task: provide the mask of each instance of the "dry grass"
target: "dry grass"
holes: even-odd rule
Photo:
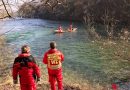
[[[13,61],[13,57],[11,49],[7,46],[5,42],[5,38],[4,37],[0,37],[0,86],[1,90],[8,90],[10,89],[6,89],[6,84],[8,86],[12,85],[11,73],[10,69],[11,71],[11,66]]]
[[[102,54],[103,58],[104,56],[104,62],[105,62],[107,63],[103,65],[103,69],[106,74],[108,75],[109,79],[110,80],[116,77],[116,78],[120,79],[125,78],[126,80],[129,76],[130,74],[129,67],[130,69],[129,63],[130,65],[130,43],[122,40],[123,41],[119,40],[121,41],[116,41],[102,40],[104,41],[99,41],[95,43],[94,44],[99,47],[100,51],[99,53]]]

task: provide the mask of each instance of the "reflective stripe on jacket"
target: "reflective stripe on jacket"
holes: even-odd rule
[[[51,49],[49,50],[44,54],[43,63],[47,64],[48,69],[57,70],[55,69],[60,69],[62,66],[62,61],[64,60],[64,56],[59,50],[55,49]]]

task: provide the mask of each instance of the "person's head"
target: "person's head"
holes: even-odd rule
[[[59,25],[58,29],[62,29],[62,27],[63,26]]]
[[[51,49],[55,49],[56,47],[56,42],[55,41],[51,41],[50,43],[50,47]]]
[[[72,24],[70,24],[70,29],[72,29]]]
[[[30,51],[30,47],[27,45],[23,45],[21,48],[21,53],[29,53]]]

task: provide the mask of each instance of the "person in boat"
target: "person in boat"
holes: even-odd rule
[[[40,72],[40,70],[37,64],[36,63],[36,62],[33,57],[30,53],[30,47],[27,45],[23,45],[25,46],[22,46],[21,50],[21,54],[18,55],[18,57],[16,57],[14,62],[13,64],[12,73],[13,79],[13,83],[16,84],[18,83],[18,77],[19,75],[20,86],[21,90],[36,90],[36,82],[39,81],[40,81],[40,75],[41,77]]]
[[[58,28],[58,32],[63,32],[63,30],[61,26],[61,24]]]
[[[62,74],[62,63],[64,59],[64,56],[62,52],[57,49],[56,48],[56,43],[57,42],[53,41],[51,42],[50,43],[50,49],[46,52],[45,53],[43,59],[43,63],[46,64],[47,64],[48,73],[49,77],[50,87],[51,85],[51,90],[57,90],[56,87],[56,80],[58,84],[58,90],[63,90],[62,79],[63,79]]]
[[[72,32],[73,30],[72,24],[70,24],[68,31]]]

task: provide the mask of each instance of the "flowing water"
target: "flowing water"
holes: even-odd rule
[[[41,63],[44,52],[49,49],[49,42],[54,40],[55,41],[57,42],[57,48],[63,52],[65,56],[65,60],[63,64],[64,71],[64,76],[70,78],[75,84],[78,80],[78,82],[82,83],[82,84],[86,82],[93,83],[100,83],[98,84],[108,83],[109,81],[110,76],[108,76],[104,69],[107,68],[104,66],[108,66],[111,65],[110,61],[104,58],[99,52],[99,48],[95,47],[93,47],[90,45],[91,43],[88,38],[88,35],[85,29],[81,23],[74,22],[73,25],[73,26],[78,28],[77,31],[78,32],[67,32],[60,34],[54,34],[53,32],[58,26],[60,22],[65,30],[66,30],[69,25],[69,22],[51,21],[47,20],[33,19],[22,19],[20,20],[8,20],[1,24],[0,22],[1,30],[1,31],[6,30],[7,43],[12,46],[16,46],[14,47],[13,48],[14,52],[19,53],[20,53],[20,49],[22,45],[27,44],[31,47],[31,52]]]

